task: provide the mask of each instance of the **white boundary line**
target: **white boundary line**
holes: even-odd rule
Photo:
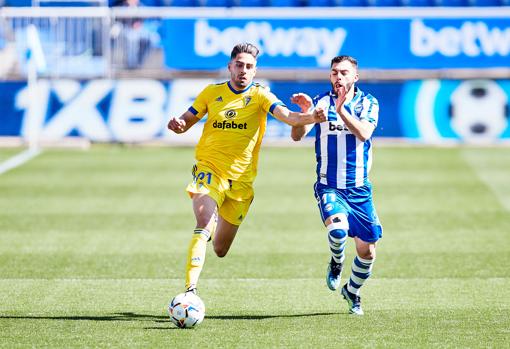
[[[8,159],[0,164],[0,175],[9,171],[10,170],[15,168],[21,165],[35,157],[41,153],[41,149],[28,149]]]
[[[468,164],[478,178],[491,192],[499,201],[503,208],[508,212],[510,212],[510,197],[508,196],[509,190],[501,190],[500,186],[500,182],[494,180],[492,176],[492,172],[483,164],[478,163],[476,159],[467,151],[463,151],[461,154],[466,163]]]

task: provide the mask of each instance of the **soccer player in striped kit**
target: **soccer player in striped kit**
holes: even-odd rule
[[[307,126],[293,126],[291,135],[294,141],[300,141],[311,129],[315,127],[315,147],[317,163],[317,181],[314,186],[315,195],[323,222],[328,232],[328,239],[331,256],[327,271],[326,284],[332,290],[338,290],[345,257],[345,245],[348,236],[354,238],[357,255],[352,263],[350,279],[341,289],[340,293],[348,303],[350,314],[363,315],[359,293],[361,287],[370,276],[376,255],[376,243],[382,236],[382,229],[372,199],[372,187],[368,175],[372,162],[372,134],[377,124],[379,107],[377,99],[354,86],[359,79],[358,64],[355,58],[348,56],[336,56],[331,61],[330,79],[332,90],[319,95],[313,99],[303,93],[293,94],[291,101],[307,112],[316,108],[323,108],[327,111],[327,120],[321,123]]]

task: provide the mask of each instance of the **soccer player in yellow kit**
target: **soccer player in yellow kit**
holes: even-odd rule
[[[188,250],[185,287],[187,291],[195,293],[200,273],[204,264],[207,241],[212,240],[215,253],[219,257],[224,257],[229,249],[254,197],[253,184],[257,171],[258,156],[267,121],[267,113],[271,113],[277,119],[292,126],[300,126],[325,121],[326,115],[324,109],[316,109],[310,113],[292,112],[273,94],[269,90],[253,81],[256,71],[257,58],[259,51],[257,47],[248,43],[241,43],[233,48],[228,66],[230,80],[222,83],[209,85],[199,94],[191,107],[178,118],[171,118],[167,127],[176,134],[185,132],[207,114],[208,118],[205,123],[202,135],[196,147],[196,164],[193,169],[193,179],[186,189],[192,199],[192,203],[196,224]]]

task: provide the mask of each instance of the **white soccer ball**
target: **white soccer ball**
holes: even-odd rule
[[[189,328],[197,326],[203,321],[205,314],[205,305],[198,295],[191,292],[185,292],[187,293],[182,293],[174,297],[171,301],[168,308],[170,319],[178,328]]]

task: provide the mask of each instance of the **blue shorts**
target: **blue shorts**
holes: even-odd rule
[[[348,217],[349,229],[347,234],[351,237],[357,237],[366,242],[370,243],[375,242],[382,237],[383,230],[373,204],[372,195],[372,187],[370,183],[360,187],[341,189],[333,188],[317,182],[314,186],[314,190],[321,216],[324,222],[330,216],[343,213]]]

